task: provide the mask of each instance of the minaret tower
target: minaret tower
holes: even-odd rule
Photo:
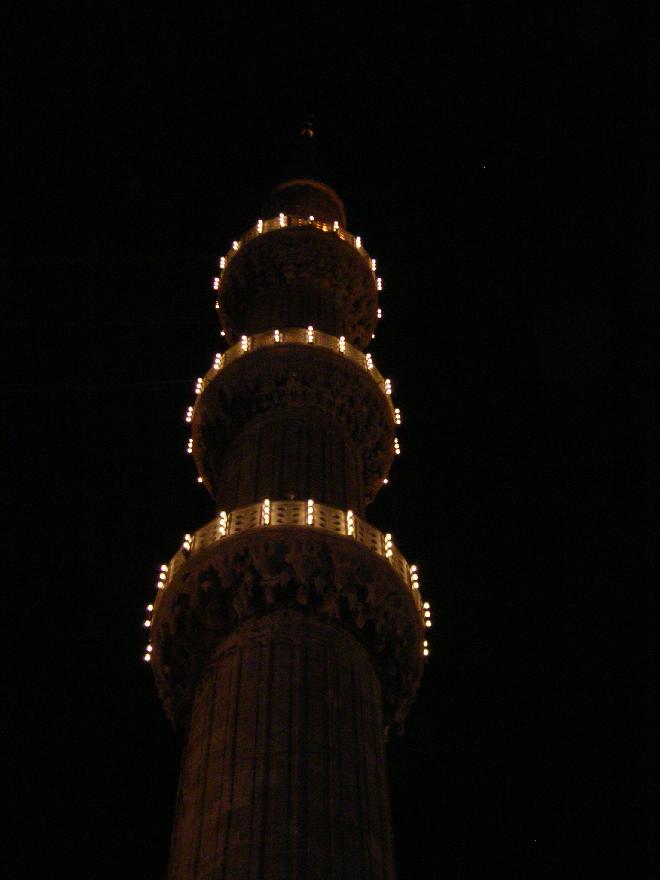
[[[391,400],[391,383],[382,377],[366,349],[377,326],[381,282],[360,238],[347,232],[343,203],[333,190],[315,179],[298,178],[279,184],[267,199],[260,218],[222,257],[213,283],[222,334],[229,346],[196,383],[196,399],[185,416],[192,430],[187,449],[217,507],[216,518],[185,539],[168,565],[161,566],[156,597],[145,624],[151,637],[144,657],[151,662],[165,711],[186,730],[168,880],[349,880],[394,878],[384,747],[387,729],[402,722],[418,687],[426,655],[430,612],[420,596],[417,570],[402,557],[390,537],[366,523],[365,508],[384,484],[399,444],[395,434],[401,419]],[[314,137],[310,127],[304,127],[302,138]]]

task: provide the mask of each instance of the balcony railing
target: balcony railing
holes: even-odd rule
[[[237,359],[255,350],[287,344],[294,344],[303,346],[314,345],[339,354],[368,372],[385,397],[395,424],[401,424],[400,412],[394,408],[391,398],[391,381],[384,378],[374,365],[372,355],[361,351],[342,337],[338,338],[318,331],[311,326],[306,328],[290,328],[260,333],[250,336],[244,336],[223,354],[216,354],[212,366],[204,376],[197,379],[195,383],[195,392],[198,397],[221,370]],[[189,407],[186,412],[185,421],[192,421],[194,409]]]
[[[213,289],[218,290],[222,273],[231,260],[244,244],[260,235],[288,228],[307,227],[335,235],[340,239],[355,248],[367,263],[369,268],[372,273],[378,290],[382,290],[382,279],[376,275],[376,261],[370,257],[362,245],[360,236],[356,236],[341,227],[337,221],[332,222],[317,220],[313,215],[306,217],[287,215],[281,213],[276,217],[260,220],[242,235],[240,239],[234,241],[228,252],[220,258],[218,267],[219,273],[213,280]]]
[[[312,499],[273,501],[265,498],[262,502],[242,507],[230,512],[220,511],[216,518],[192,534],[186,534],[180,547],[168,564],[161,565],[156,587],[158,591],[154,603],[147,605],[148,615],[144,621],[144,626],[150,629],[154,608],[158,603],[160,591],[166,590],[176,574],[188,558],[220,542],[237,534],[281,526],[318,529],[356,541],[387,561],[410,591],[423,624],[427,628],[431,627],[430,603],[421,599],[417,566],[409,564],[393,543],[391,533],[384,534],[349,510],[345,511],[316,502]],[[144,661],[151,661],[152,646],[150,640],[145,648]],[[422,651],[424,658],[429,656],[428,640],[424,640]]]
[[[241,533],[284,526],[318,529],[356,541],[387,561],[410,592],[426,626],[431,626],[429,604],[420,600],[418,567],[409,564],[393,543],[391,534],[384,534],[352,512],[331,507],[312,500],[285,500],[273,501],[264,498],[264,501],[242,507],[230,512],[222,511],[210,522],[192,534],[186,534],[180,548],[167,565],[162,565],[157,584],[159,590],[166,589],[178,571],[188,558],[228,538]]]

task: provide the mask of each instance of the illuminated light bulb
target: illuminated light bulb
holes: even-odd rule
[[[284,227],[286,224],[286,218],[284,214],[280,212],[279,217],[279,221],[280,227]]]
[[[307,506],[307,524],[312,526],[314,515],[314,502],[312,499],[308,499]]]
[[[346,523],[347,533],[349,536],[354,534],[354,514],[350,509],[346,514]]]
[[[387,395],[391,395],[392,391],[391,380],[389,379],[385,379],[384,384],[384,388],[385,392]]]
[[[263,221],[264,220],[260,219],[257,222],[257,231],[259,234],[263,232]]]
[[[188,439],[187,448],[187,454],[191,454],[193,450],[193,438]]]
[[[386,485],[389,483],[388,477],[383,479],[383,484]]]
[[[160,568],[161,572],[166,572],[168,571],[168,567],[166,564],[162,564]]]
[[[161,570],[161,571],[159,575],[159,580],[163,581],[166,580],[167,574],[166,575],[166,570]]]
[[[339,224],[337,220],[336,219],[333,223],[333,231],[337,232],[339,228]]]
[[[401,418],[400,409],[396,408],[394,409],[395,421],[396,425],[401,425]]]
[[[414,565],[414,564],[410,566],[409,569],[411,573],[417,572],[417,565]]]
[[[235,240],[232,243],[232,247],[234,251],[237,251],[239,248],[239,242]]]
[[[159,582],[157,584],[156,583],[157,589],[161,590],[165,588],[165,584],[163,582]]]
[[[376,259],[371,258],[371,268],[374,273],[376,270]]]
[[[382,309],[379,307],[377,310],[377,318],[380,319],[382,318]]]
[[[226,335],[224,330],[221,330],[220,333],[221,336],[224,337]]]
[[[151,621],[147,619],[148,620],[145,620],[143,624],[145,628],[149,628],[151,625]]]
[[[311,325],[307,327],[307,332],[306,330],[307,336],[306,336],[308,344],[309,343],[313,343],[314,341],[314,329]]]
[[[148,645],[146,649],[147,653],[152,653],[153,649],[152,645]]]
[[[219,267],[220,269],[224,269],[226,265],[226,257],[224,256],[220,258],[219,263]]]
[[[150,662],[151,658],[150,654],[148,653],[146,653],[143,658],[145,662]]]
[[[223,364],[223,357],[222,353],[216,353],[213,364],[213,368],[217,370],[221,369]]]
[[[248,350],[248,338],[246,335],[242,335],[241,338],[241,348],[244,352]]]
[[[313,217],[315,216],[311,215],[310,214],[309,219],[312,223],[313,222],[315,218]]]
[[[218,518],[218,534],[220,538],[226,535],[227,527],[227,515],[226,511],[221,511]]]
[[[149,612],[153,611],[153,604],[149,604],[146,606],[146,610]]]
[[[280,332],[277,328],[275,331],[274,329],[274,341],[277,343],[281,341],[281,336]]]
[[[264,524],[270,524],[270,501],[267,497],[262,504],[262,519]]]
[[[190,406],[187,409],[185,419],[186,422],[189,423],[192,421],[193,412],[193,408],[194,407]]]
[[[424,613],[425,618],[429,618],[431,617],[431,613],[430,610],[426,609]],[[426,602],[425,604],[427,604]]]
[[[345,352],[345,344],[346,344],[344,335],[339,338],[339,345],[338,343],[339,351],[343,353]]]
[[[355,239],[355,245],[356,249],[360,249],[362,245],[360,236],[357,236]]]
[[[423,641],[423,646],[426,647],[428,647],[428,641],[426,640]]]
[[[218,310],[220,309],[220,305],[219,301],[216,300],[215,303],[215,309]]]
[[[423,654],[424,656],[428,656],[429,655],[429,651],[428,648],[424,648],[423,650]]]
[[[370,353],[367,353],[364,355],[365,365],[368,370],[372,370],[373,368],[373,362],[372,357]]]
[[[429,609],[430,607],[430,603],[428,602],[424,602],[423,604],[423,608],[425,609]]]
[[[200,476],[197,477],[197,482],[200,483],[204,482],[203,481],[203,478]]]
[[[376,280],[377,288],[378,291],[382,291],[382,280],[379,276]]]
[[[400,446],[399,442],[397,438],[395,438],[394,443],[394,451],[396,455],[399,455],[401,450],[400,451]]]
[[[375,339],[375,333],[372,333],[371,336],[372,339]]]
[[[385,556],[389,558],[392,556],[392,537],[390,533],[385,534]]]
[[[203,379],[204,378],[199,377],[196,379],[195,388],[195,392],[196,394],[200,394],[203,389],[204,384]]]
[[[217,291],[219,287],[220,279],[219,277],[214,277],[213,280],[213,289]]]
[[[432,627],[430,626],[432,625],[430,620],[426,620],[425,622],[425,626],[428,628]]]

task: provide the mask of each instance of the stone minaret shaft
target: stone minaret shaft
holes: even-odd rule
[[[217,517],[185,541],[168,566],[163,566],[149,620],[151,639],[147,651],[167,713],[186,730],[168,880],[260,880],[394,878],[384,747],[386,728],[401,722],[416,691],[428,650],[424,634],[431,614],[419,595],[417,575],[386,536],[363,521],[365,507],[384,483],[399,442],[394,435],[400,416],[391,403],[391,388],[364,351],[376,327],[380,282],[360,240],[346,232],[343,203],[329,187],[307,179],[287,181],[273,191],[256,226],[232,246],[214,283],[221,326],[229,348],[197,384],[197,398],[187,417],[193,431],[189,446],[202,481],[217,503]]]

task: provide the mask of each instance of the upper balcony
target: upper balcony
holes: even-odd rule
[[[265,331],[276,326],[304,326],[311,324],[328,333],[344,337],[359,348],[365,348],[373,336],[379,315],[378,295],[383,283],[376,273],[376,262],[365,250],[361,239],[341,227],[338,220],[331,221],[281,214],[276,217],[260,220],[239,239],[235,240],[226,255],[220,258],[218,273],[213,280],[213,287],[217,294],[216,304],[223,333],[231,343],[242,335]]]

